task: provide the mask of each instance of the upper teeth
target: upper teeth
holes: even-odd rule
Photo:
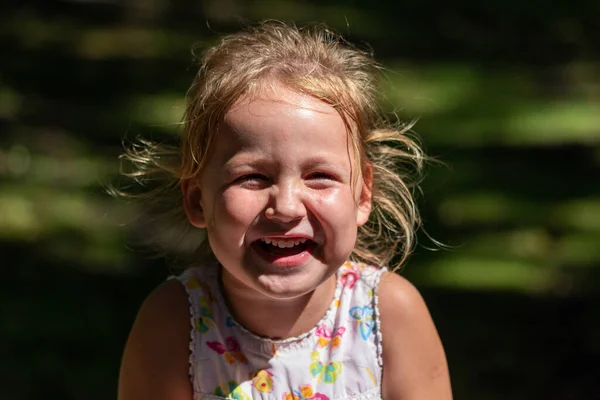
[[[290,248],[292,247],[306,242],[307,240],[306,238],[298,239],[282,240],[266,238],[260,239],[267,244],[269,244],[282,248]]]

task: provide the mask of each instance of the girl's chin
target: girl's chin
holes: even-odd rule
[[[318,262],[312,262],[302,268],[296,270],[297,273],[282,274],[272,273],[262,273],[254,278],[255,289],[267,297],[279,300],[290,300],[297,299],[303,296],[309,295],[326,282],[331,279],[335,279],[335,274],[338,268],[330,268]]]
[[[280,300],[293,299],[309,294],[317,288],[321,282],[320,281],[314,282],[307,281],[307,278],[286,276],[287,277],[275,276],[271,274],[263,274],[258,277],[257,282],[257,290],[267,297]]]

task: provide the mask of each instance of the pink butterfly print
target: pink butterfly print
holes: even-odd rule
[[[322,348],[326,347],[327,345],[331,343],[331,347],[332,349],[340,346],[341,338],[344,333],[346,329],[345,327],[338,327],[335,331],[326,325],[322,324],[317,329],[316,334],[319,338],[317,344]]]
[[[350,263],[343,271],[340,279],[343,286],[350,288],[350,289],[353,288],[360,275],[359,269],[357,267],[353,267]]]
[[[234,337],[227,337],[225,340],[225,345],[218,341],[206,341],[206,345],[219,354],[224,356],[225,360],[230,364],[234,364],[236,360],[241,363],[246,363],[247,359],[241,351],[239,344]]]

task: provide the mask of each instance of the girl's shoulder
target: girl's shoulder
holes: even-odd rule
[[[386,271],[382,273],[378,287],[378,304],[380,315],[382,322],[381,327],[383,335],[387,338],[388,343],[392,341],[394,337],[401,336],[405,340],[407,335],[411,335],[418,328],[427,329],[433,327],[428,309],[422,296],[417,288],[405,278],[393,272]],[[398,332],[404,332],[399,336]]]
[[[401,308],[396,311],[403,312],[407,312],[410,310],[414,310],[414,307],[424,302],[423,298],[418,290],[410,281],[394,272],[385,270],[382,273],[380,278],[378,291],[382,299],[381,307],[392,306]]]
[[[191,386],[189,382],[188,375],[189,329],[190,325],[188,297],[182,285],[173,279],[162,284],[149,294],[141,306],[128,338],[123,357],[119,380],[119,399],[123,400],[140,398],[151,399],[161,398],[160,393],[169,393],[171,399],[191,399]]]
[[[380,327],[383,338],[383,358],[384,370],[388,371],[387,377],[392,377],[396,381],[383,382],[383,397],[394,398],[424,398],[451,399],[450,387],[447,363],[442,345],[436,328],[423,298],[415,286],[406,279],[392,272],[384,272],[381,278],[378,290],[379,296]],[[406,385],[397,385],[397,380],[406,382]]]

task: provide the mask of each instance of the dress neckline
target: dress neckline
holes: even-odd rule
[[[275,345],[281,345],[291,343],[296,343],[314,335],[317,329],[328,321],[332,320],[340,298],[343,287],[341,280],[341,275],[344,268],[344,263],[339,267],[335,274],[336,278],[336,285],[333,296],[328,309],[320,320],[309,330],[296,336],[283,339],[274,339],[256,334],[245,327],[235,319],[230,311],[229,304],[225,297],[222,279],[222,266],[218,262],[216,266],[216,279],[212,281],[216,286],[215,291],[218,298],[217,304],[221,307],[224,314],[229,321],[242,332],[257,341]]]

